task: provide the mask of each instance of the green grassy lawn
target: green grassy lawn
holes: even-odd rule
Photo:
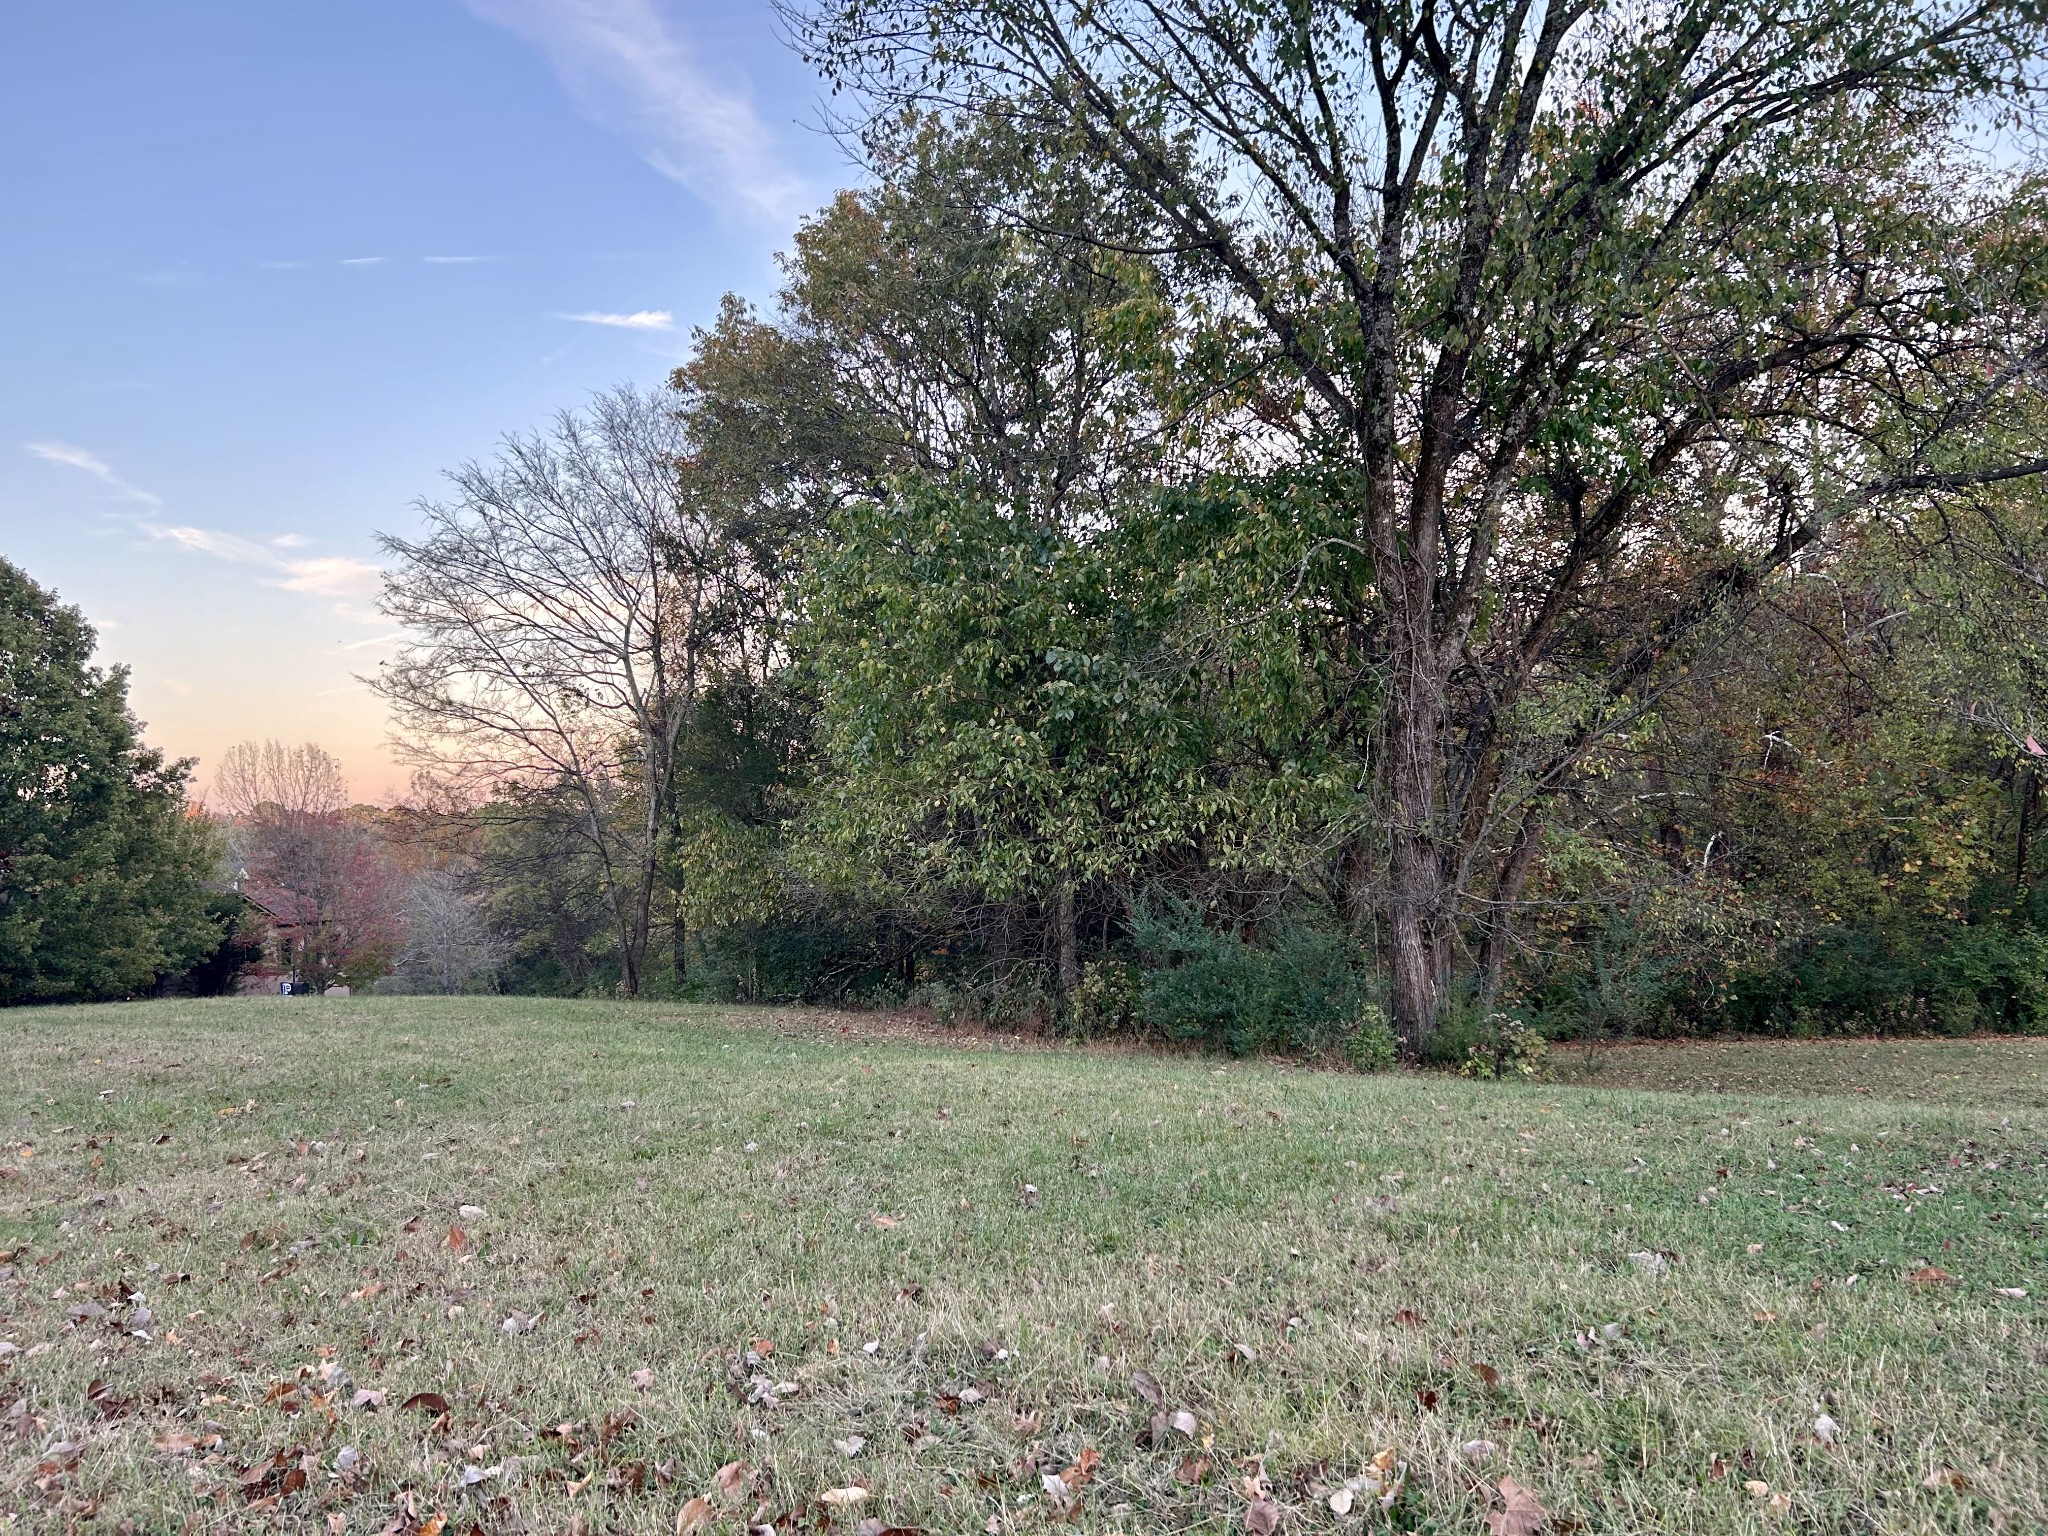
[[[1616,1046],[1558,1046],[1552,1053],[1552,1077],[1582,1086],[1746,1093],[1799,1092],[1999,1108],[2048,1109],[2048,1038],[1983,1036],[1965,1039],[1831,1039],[1796,1041],[1709,1040],[1680,1043],[1634,1043]]]
[[[2048,1339],[2041,1326],[2048,1188],[2040,1051],[1960,1042],[1875,1084],[1923,1099],[1759,1093],[1757,1084],[1859,1087],[1790,1046],[1697,1057],[1732,1092],[1653,1092],[1615,1064],[1581,1084],[1502,1085],[1065,1050],[976,1050],[705,1009],[505,999],[250,1000],[1,1012],[0,1507],[26,1529],[405,1531],[641,1531],[919,1527],[932,1532],[1282,1530],[1584,1531],[2023,1530],[2048,1520]],[[1399,1487],[1385,1512],[1366,1474]]]

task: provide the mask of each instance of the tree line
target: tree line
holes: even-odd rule
[[[2039,890],[2044,527],[2042,171],[2033,142],[2042,18],[2004,0],[1355,5],[1238,0],[853,0],[784,17],[833,87],[864,177],[799,228],[767,304],[729,299],[669,380],[608,394],[455,473],[414,537],[389,537],[386,607],[411,639],[376,679],[420,773],[406,836],[430,841],[504,950],[493,984],[526,989],[919,1002],[945,1015],[1160,1032],[1224,1046],[1461,1056],[1513,1018],[1552,1032],[2032,1028],[2048,1023],[2048,908]]]
[[[1410,1052],[1502,1011],[1595,1028],[2027,1026],[2045,1007],[2037,869],[2043,221],[2031,124],[2039,20],[2010,4],[1356,5],[863,0],[786,19],[848,105],[840,126],[869,175],[800,228],[769,307],[730,300],[662,389],[619,392],[459,473],[418,539],[392,539],[388,608],[416,639],[380,680],[432,781],[469,806],[537,968],[570,985],[695,987],[760,996],[917,995],[943,1009],[1198,1033],[1239,1048],[1340,1037],[1384,1016]]]

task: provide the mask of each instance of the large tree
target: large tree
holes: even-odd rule
[[[0,560],[0,1003],[109,997],[145,990],[162,974],[181,970],[215,948],[221,932],[206,910],[206,884],[215,872],[219,854],[210,828],[185,802],[189,761],[170,761],[144,744],[126,700],[127,671],[90,665],[96,637],[81,615],[5,560]]]
[[[1373,566],[1357,606],[1366,678],[1382,712],[1373,772],[1381,829],[1345,860],[1381,915],[1399,1025],[1412,1047],[1433,1029],[1460,958],[1490,973],[1559,790],[1769,583],[1838,527],[1883,506],[2040,471],[2048,461],[2013,421],[2030,421],[2041,359],[2042,232],[2024,135],[1983,154],[1996,129],[2030,117],[2044,22],[2038,9],[2001,0],[1687,0],[1652,8],[1611,0],[1365,0],[845,0],[790,12],[813,57],[863,105],[869,144],[889,144],[906,110],[991,119],[1063,156],[1083,148],[1149,209],[1185,313],[1217,339],[1211,353],[1259,369],[1274,445],[1346,488],[1350,541]],[[1028,190],[1003,204],[1019,226],[1042,227],[1058,209]]]
[[[849,582],[890,587],[901,573],[890,530],[957,496],[966,526],[1011,522],[1024,544],[1062,545],[1110,527],[1150,494],[1170,465],[1183,474],[1226,440],[1213,426],[1227,399],[1202,371],[1181,369],[1172,314],[1160,304],[1128,194],[994,120],[959,123],[912,119],[877,155],[873,184],[839,196],[798,231],[775,308],[766,316],[732,299],[674,377],[689,441],[689,478],[796,563],[832,569],[810,615],[781,604],[776,621],[814,620],[807,641],[842,660],[849,616],[867,600]],[[1047,932],[1065,985],[1077,976],[1076,908],[1105,870],[1072,835],[1032,840],[1009,814],[1004,829],[961,830],[979,849],[973,857],[922,863],[921,877],[891,891],[929,909],[938,863],[950,864],[944,899],[994,907],[997,929],[1036,926]],[[825,663],[806,671],[819,706],[836,721],[881,708],[914,738],[920,662],[938,660],[947,626],[968,622],[976,597],[939,621],[946,594],[927,590],[935,625],[874,641],[901,641],[898,699],[874,688],[878,676]],[[885,803],[877,756],[829,727],[813,802],[844,837],[877,837]],[[1099,236],[1126,232],[1126,249],[1008,222],[991,205],[1024,196]],[[1070,797],[1069,820],[1086,820],[1095,789],[1069,755],[1057,753],[1036,793]],[[921,862],[895,843],[874,847],[865,878]],[[927,560],[922,578],[973,584],[983,573],[964,563],[941,575]],[[936,758],[919,766],[927,793],[951,794],[932,780]]]

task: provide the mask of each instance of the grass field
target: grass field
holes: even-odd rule
[[[0,1012],[6,1134],[0,1211],[0,1509],[25,1530],[582,1531],[773,1530],[1084,1531],[1890,1531],[2038,1529],[2048,1517],[2044,1053],[1996,1041],[1894,1049],[1861,1082],[1847,1047],[1750,1046],[1560,1062],[1581,1083],[1517,1085],[864,1037],[826,1019],[529,999],[256,1000]]]

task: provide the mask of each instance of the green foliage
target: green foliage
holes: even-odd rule
[[[1206,923],[1198,910],[1181,902],[1141,912],[1133,921],[1133,937],[1143,961],[1137,1011],[1139,1022],[1172,1040],[1199,1042],[1240,1057],[1266,1051],[1320,1052],[1343,1047],[1362,1015],[1371,981],[1361,969],[1355,944],[1286,917],[1266,923],[1256,940]]]
[[[804,911],[781,909],[760,922],[736,921],[702,929],[690,940],[686,981],[679,990],[692,1000],[784,1003],[802,1001],[860,1005],[901,1004],[904,988],[873,914],[831,905]]]
[[[206,885],[221,856],[211,824],[186,812],[187,766],[142,745],[127,705],[125,670],[101,671],[89,664],[95,637],[76,609],[65,607],[13,565],[0,560],[0,1003],[109,997],[135,993],[216,949],[223,927],[208,913]]]
[[[1041,1029],[1059,1020],[1062,1015],[1041,968],[1028,963],[973,973],[957,973],[917,984],[906,996],[909,1006],[927,1008],[936,1022],[945,1027],[980,1027],[1000,1029]],[[1069,1020],[1074,1019],[1070,1003]]]
[[[1508,1012],[1488,1012],[1481,1020],[1477,1040],[1466,1043],[1464,1055],[1457,1068],[1460,1076],[1470,1078],[1534,1080],[1544,1073],[1550,1043],[1537,1029]]]
[[[1730,1026],[1753,1034],[2048,1033],[2048,934],[2014,920],[1961,925],[1921,920],[1831,927],[1788,947],[1775,963],[1737,978],[1726,1018]]]
[[[1133,1027],[1139,1006],[1141,974],[1137,967],[1119,958],[1108,955],[1086,963],[1078,986],[1068,1002],[1066,1024],[1072,1032],[1085,1037],[1123,1033]]]
[[[1361,1007],[1343,1041],[1344,1056],[1356,1070],[1369,1073],[1388,1070],[1396,1064],[1399,1053],[1399,1042],[1384,1007],[1376,1002],[1368,1002]]]
[[[886,500],[855,502],[812,549],[799,641],[818,702],[816,778],[808,793],[814,877],[847,888],[887,886],[993,900],[1041,899],[1063,882],[1118,885],[1197,841],[1217,867],[1291,871],[1316,855],[1305,846],[1356,804],[1345,762],[1370,716],[1370,690],[1339,664],[1318,619],[1281,598],[1305,565],[1343,564],[1349,556],[1316,549],[1331,509],[1311,491],[1287,486],[1160,496],[1127,508],[1116,525],[1082,534],[946,486],[912,479]]]

